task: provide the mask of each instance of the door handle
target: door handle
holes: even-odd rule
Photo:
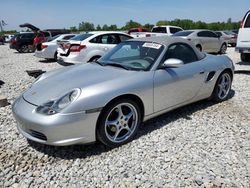
[[[204,71],[200,71],[199,74],[204,74],[206,72]]]

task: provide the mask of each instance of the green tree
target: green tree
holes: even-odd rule
[[[102,28],[102,30],[107,31],[109,30],[109,26],[106,24],[104,24]]]
[[[89,22],[81,22],[79,25],[79,31],[91,31],[95,30],[94,24]]]
[[[141,27],[143,26],[139,23],[132,20],[130,20],[130,21],[126,23],[126,25],[121,29],[125,30],[129,30],[128,29]]]
[[[97,31],[101,31],[102,29],[100,25],[98,24],[96,28]]]
[[[110,25],[109,28],[110,31],[114,31],[118,30],[117,25]]]
[[[72,28],[71,26],[69,30],[72,32],[77,32],[78,31],[76,27],[77,26],[72,26]]]
[[[143,24],[143,28],[148,29],[146,30],[150,30],[155,26],[153,24],[148,23],[144,25]]]

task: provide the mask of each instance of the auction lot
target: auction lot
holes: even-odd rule
[[[11,112],[11,105],[0,108],[0,187],[205,187],[249,187],[250,183],[250,91],[250,63],[240,62],[239,54],[235,52],[233,48],[228,48],[227,55],[233,60],[236,70],[230,100],[217,104],[207,101],[202,101],[170,112],[144,123],[141,127],[135,140],[123,146],[111,150],[99,143],[85,146],[55,147],[29,142],[17,132],[16,123]],[[26,70],[40,69],[46,71],[62,67],[58,63],[36,58],[33,53],[23,54],[9,49],[8,45],[2,45],[0,49],[0,78],[4,83],[0,88],[0,95],[6,96],[11,104],[34,79],[26,74]]]

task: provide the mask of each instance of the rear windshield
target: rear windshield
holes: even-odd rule
[[[236,34],[231,31],[225,31],[223,32],[227,35],[233,35]]]
[[[70,40],[78,41],[82,41],[88,38],[94,34],[90,34],[86,33],[88,34],[84,33],[86,34],[82,34],[76,35],[76,36],[71,38]]]
[[[172,35],[175,36],[188,36],[194,32],[192,31],[182,31],[178,32]]]
[[[152,32],[159,33],[167,33],[166,28],[167,27],[156,27],[152,29]]]

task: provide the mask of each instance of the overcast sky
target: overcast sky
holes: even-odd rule
[[[191,19],[195,21],[201,20],[207,22],[227,21],[228,18],[232,18],[232,21],[240,21],[244,15],[250,8],[250,0],[169,0],[64,0],[2,0],[0,4],[0,20],[4,20],[8,25],[3,28],[7,30],[15,29],[20,30],[19,25],[23,23],[29,22],[42,29],[51,28],[68,28],[71,26],[77,26],[81,21],[86,21],[101,25],[106,24],[115,24],[119,26],[122,26],[131,19],[139,22],[143,24],[148,23],[154,24],[160,20],[172,20],[177,18],[182,19]]]

